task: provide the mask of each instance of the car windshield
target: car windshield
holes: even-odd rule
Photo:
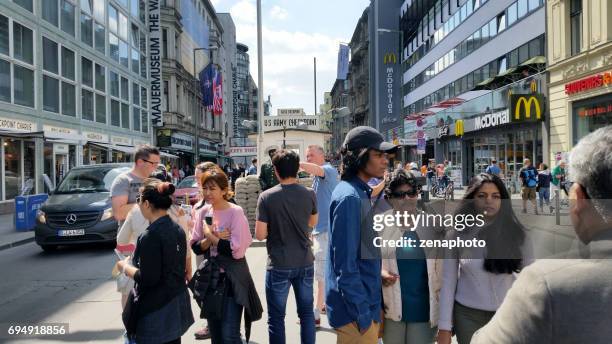
[[[75,169],[71,170],[56,189],[55,194],[69,194],[95,192],[110,192],[111,185],[117,176],[122,173],[130,170],[130,167],[105,167],[101,166],[97,168]]]
[[[198,186],[196,180],[194,176],[191,176],[187,177],[180,182],[177,187],[178,189],[191,188],[197,188]]]

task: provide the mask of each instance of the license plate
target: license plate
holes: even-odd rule
[[[85,230],[83,229],[71,229],[67,230],[59,230],[58,232],[58,236],[81,236],[85,234]]]

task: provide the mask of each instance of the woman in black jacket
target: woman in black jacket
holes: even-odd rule
[[[137,300],[131,307],[135,310],[136,324],[135,329],[128,329],[128,336],[138,344],[151,343],[180,343],[181,337],[194,322],[190,304],[190,300],[185,281],[186,264],[185,260],[187,245],[185,232],[166,214],[172,203],[171,197],[175,189],[172,184],[154,179],[146,179],[144,183],[137,201],[143,216],[148,220],[150,224],[146,232],[139,237],[137,247],[132,260],[133,266],[126,260],[117,262],[117,268],[135,281],[134,295]]]

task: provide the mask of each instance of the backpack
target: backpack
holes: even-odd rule
[[[531,188],[536,187],[537,183],[536,174],[534,169],[532,168],[528,168],[524,170],[525,176],[525,183],[527,187]]]

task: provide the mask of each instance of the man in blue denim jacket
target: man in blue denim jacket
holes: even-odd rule
[[[398,147],[385,141],[380,133],[371,127],[361,126],[353,129],[348,133],[343,144],[342,153],[343,171],[341,181],[333,191],[330,212],[329,260],[326,269],[326,303],[330,325],[336,329],[338,343],[352,342],[365,343],[376,343],[381,320],[381,262],[379,254],[372,244],[374,236],[372,207],[376,197],[372,197],[372,188],[366,183],[372,178],[382,178],[389,164],[388,153],[393,153]]]

